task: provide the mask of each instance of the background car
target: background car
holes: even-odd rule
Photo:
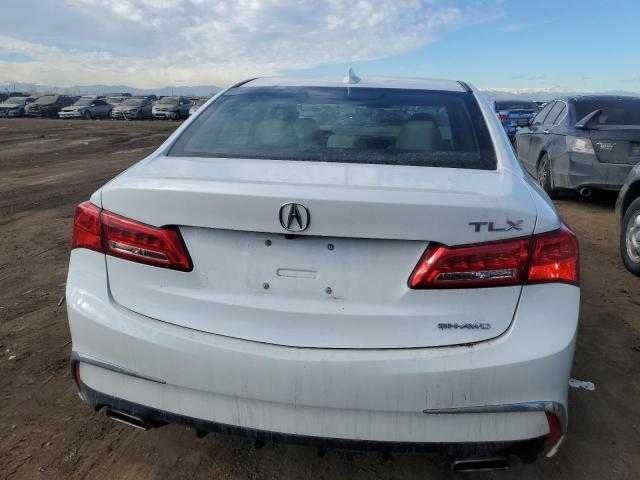
[[[640,276],[640,162],[632,169],[627,178],[619,193],[616,204],[616,212],[618,216],[620,226],[619,237],[620,251],[623,262],[626,268],[635,275]]]
[[[112,118],[117,119],[141,120],[144,119],[152,118],[152,108],[153,102],[146,98],[130,97],[114,107],[111,112]]]
[[[199,98],[192,102],[192,104],[189,109],[188,113],[188,117],[194,114],[199,108],[207,102],[208,98]]]
[[[24,115],[25,109],[26,104],[29,99],[33,100],[35,97],[19,96],[11,97],[0,103],[0,117],[19,117]]]
[[[496,100],[494,103],[494,109],[498,116],[509,138],[513,141],[518,126],[527,126],[531,118],[539,111],[537,103],[532,101],[518,100]]]
[[[115,106],[120,104],[128,98],[130,98],[120,95],[109,95],[105,97],[105,99],[110,105]]]
[[[57,118],[58,113],[61,109],[70,105],[73,103],[73,98],[66,95],[49,94],[38,97],[40,98],[25,106],[25,115],[32,116]]]
[[[620,96],[579,96],[557,99],[548,103],[532,120],[530,126],[518,130],[515,143],[518,157],[528,171],[536,177],[548,194],[553,195],[560,189],[577,191],[584,197],[591,196],[593,189],[619,191],[633,165],[640,161],[640,98]]]
[[[186,97],[182,96],[166,96],[168,97],[163,97],[156,101],[152,109],[153,118],[164,119],[172,119],[174,120],[187,118],[191,104],[190,100]]]
[[[99,118],[107,118],[110,116],[113,106],[103,99],[94,97],[82,97],[73,104],[73,105],[62,108],[57,115],[61,118],[82,118],[86,119]]]

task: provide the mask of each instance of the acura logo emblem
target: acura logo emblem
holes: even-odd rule
[[[305,230],[308,228],[310,221],[310,215],[308,209],[303,205],[295,203],[286,203],[280,207],[279,214],[280,225],[285,229],[292,232],[300,232]]]

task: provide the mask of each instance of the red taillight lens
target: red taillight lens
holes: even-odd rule
[[[492,287],[534,283],[560,282],[577,284],[579,271],[578,245],[574,234],[564,226],[559,230],[530,237],[466,246],[450,247],[439,245],[428,248],[414,270],[409,279],[409,287],[415,289],[452,288],[469,288]]]
[[[171,227],[157,228],[125,218],[104,210],[101,215],[105,250],[106,254],[146,264],[189,272],[192,268],[192,264],[185,245],[177,228]]]
[[[560,229],[552,232],[536,235],[533,242],[532,257],[528,275],[528,283],[537,283],[560,282],[575,284],[579,284],[579,249],[577,239],[572,231],[564,226]]]
[[[184,242],[177,228],[173,227],[165,227],[159,228],[144,224],[100,209],[89,202],[85,202],[77,207],[74,222],[74,226],[72,248],[88,248],[102,252],[108,255],[154,266],[183,271],[191,271],[193,266]]]
[[[86,248],[103,252],[101,235],[100,214],[100,208],[89,202],[83,202],[76,207],[74,217],[72,241],[72,248]]]
[[[508,122],[509,118],[508,114],[504,113],[499,113],[498,116],[501,122],[504,123]]]
[[[409,279],[409,286],[414,289],[435,288],[462,288],[512,285],[522,283],[526,277],[526,268],[529,255],[529,239],[518,239],[506,241],[458,247],[449,247],[440,245],[428,248]]]

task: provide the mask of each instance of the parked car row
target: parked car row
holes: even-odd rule
[[[494,108],[508,136],[512,142],[515,136],[518,127],[528,125],[530,120],[538,113],[539,107],[537,103],[533,101],[513,100],[494,101]]]
[[[576,191],[583,197],[590,197],[594,190],[619,191],[616,208],[620,228],[619,233],[620,252],[624,265],[631,273],[640,276],[640,98],[630,96],[587,95],[559,98],[546,103],[542,109],[529,120],[527,125],[519,128],[514,136],[514,144],[519,161],[547,193],[552,198],[562,191]]]
[[[23,116],[74,119],[110,118],[131,120],[158,119],[178,120],[186,118],[206,102],[206,98],[192,98],[184,96],[167,96],[159,98],[155,95],[133,96],[127,93],[94,96],[90,95],[76,96],[53,94],[38,96],[31,96],[20,94],[5,98],[0,105],[0,117],[19,117]]]

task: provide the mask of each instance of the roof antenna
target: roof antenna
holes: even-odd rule
[[[350,67],[346,76],[344,77],[343,82],[347,84],[358,84],[361,80],[361,78],[356,75],[352,67]]]

